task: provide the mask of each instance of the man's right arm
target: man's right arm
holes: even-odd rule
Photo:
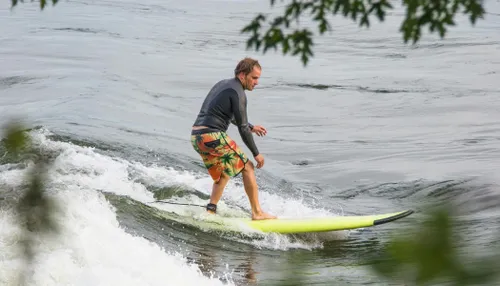
[[[245,96],[239,96],[237,92],[234,92],[231,97],[231,101],[232,111],[234,115],[234,120],[238,129],[240,134],[243,141],[250,150],[255,158],[259,153],[251,132],[250,124],[248,123],[247,114],[247,104]]]
[[[233,118],[231,121],[232,124],[236,126],[238,126],[238,125],[235,119]],[[251,129],[252,131],[254,126],[249,122],[248,123],[248,127],[249,125],[250,131]]]

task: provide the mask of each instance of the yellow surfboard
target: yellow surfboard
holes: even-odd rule
[[[397,220],[406,217],[413,213],[413,210],[406,210],[406,211],[377,215],[355,216],[346,216],[330,217],[295,219],[282,218],[267,220],[259,220],[255,221],[250,219],[239,219],[251,228],[257,230],[264,232],[272,232],[285,234],[290,233],[323,232],[329,231],[344,230],[368,227],[379,225]]]

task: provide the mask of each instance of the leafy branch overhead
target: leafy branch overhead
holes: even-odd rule
[[[52,2],[53,5],[56,5],[59,0],[39,0],[40,4],[41,11],[42,10],[44,9],[48,2]],[[24,0],[11,0],[11,4],[12,9],[14,7],[18,4],[18,2],[24,3]],[[31,2],[34,2],[34,0],[31,0]]]
[[[269,18],[261,12],[247,25],[240,31],[251,35],[247,41],[247,49],[254,48],[258,52],[261,48],[263,53],[272,48],[276,50],[281,46],[282,54],[300,55],[302,61],[305,66],[310,58],[314,55],[312,50],[313,42],[313,33],[309,28],[295,29],[288,32],[293,22],[298,23],[301,16],[310,17],[316,23],[320,35],[332,29],[327,17],[333,15],[342,14],[345,18],[350,18],[361,27],[369,27],[371,23],[370,17],[374,16],[382,23],[385,19],[387,12],[394,8],[389,0],[293,0],[284,6],[284,13],[280,16]],[[402,0],[402,4],[406,10],[406,15],[400,27],[404,42],[407,43],[411,40],[414,44],[419,41],[422,29],[428,26],[430,32],[438,32],[443,39],[447,31],[447,27],[455,25],[454,18],[460,12],[469,16],[470,24],[475,24],[478,18],[482,18],[485,12],[481,0]],[[271,8],[276,4],[276,0],[270,0]],[[267,23],[269,26],[266,31],[263,26]]]

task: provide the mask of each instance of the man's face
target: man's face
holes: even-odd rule
[[[261,74],[261,69],[257,68],[259,67],[254,67],[252,71],[252,72],[245,76],[242,72],[243,81],[242,79],[244,89],[251,91],[252,91],[257,84]]]

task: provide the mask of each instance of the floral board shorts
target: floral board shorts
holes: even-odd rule
[[[208,132],[210,133],[195,134],[191,135],[191,142],[193,147],[200,155],[208,172],[214,181],[217,182],[220,178],[222,172],[231,177],[238,175],[243,170],[248,159],[235,142],[224,132]]]

